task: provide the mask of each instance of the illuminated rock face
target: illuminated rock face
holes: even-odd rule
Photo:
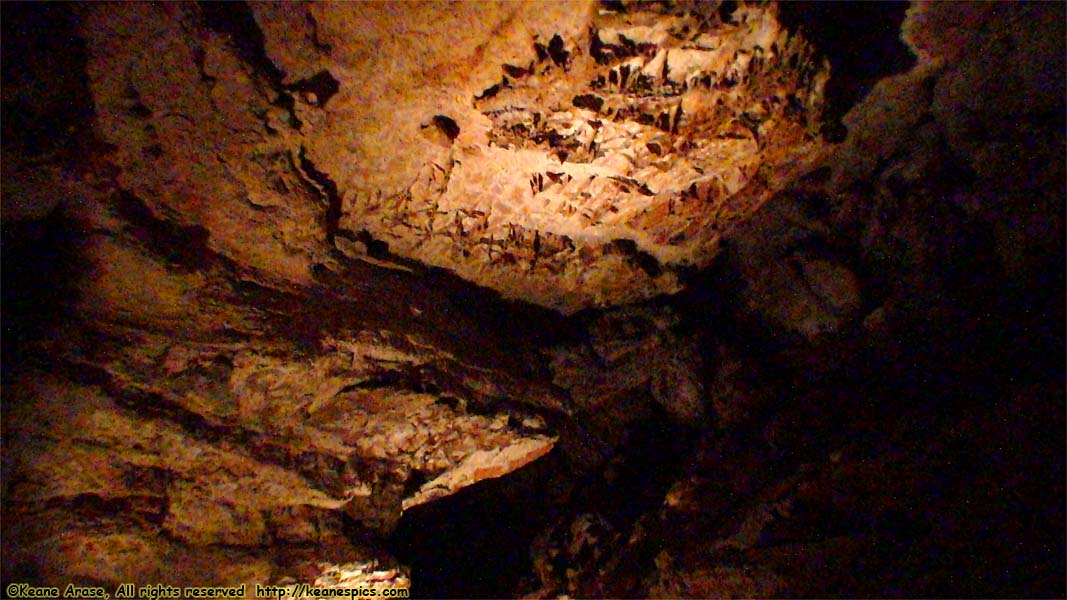
[[[122,350],[105,342],[96,344],[96,355],[78,358],[61,350],[54,357],[67,371],[59,377],[34,370],[6,391],[5,437],[12,442],[4,463],[19,475],[5,491],[5,573],[31,563],[44,580],[160,581],[191,586],[203,581],[276,582],[287,577],[304,578],[320,562],[389,561],[373,543],[354,543],[344,531],[353,527],[387,538],[405,510],[487,479],[503,476],[550,452],[558,439],[532,407],[532,395],[552,395],[543,385],[507,375],[503,369],[478,369],[410,334],[363,331],[350,337],[324,339],[309,358],[281,340],[218,344],[126,331],[137,344]],[[498,397],[528,407],[504,409],[495,404]],[[83,376],[93,384],[76,383]]]
[[[416,172],[390,173],[389,178],[408,176],[414,184],[397,191],[383,178],[341,176],[344,201],[342,228],[366,228],[400,254],[455,270],[464,277],[513,296],[567,311],[594,305],[613,305],[679,289],[672,265],[705,265],[714,255],[722,232],[818,159],[823,144],[816,136],[827,69],[813,59],[805,42],[779,27],[773,7],[740,9],[722,20],[711,4],[696,14],[686,10],[616,12],[569,5],[570,17],[559,32],[508,24],[497,78],[441,117],[423,117],[419,124],[427,136],[449,141],[437,148],[422,140],[406,145],[407,160],[427,156]],[[346,137],[365,154],[395,151],[388,135],[369,148],[359,130],[332,128],[329,135]],[[366,110],[341,98],[336,109],[339,124]],[[396,101],[399,105],[420,106],[425,87],[418,87],[417,100],[408,96]],[[416,124],[391,117],[392,129],[411,129]],[[468,86],[451,86],[450,94],[460,94],[483,79],[473,78]],[[333,157],[342,175],[345,152]],[[492,56],[470,61],[493,64]]]
[[[675,266],[705,266],[716,254],[721,234],[822,157],[825,144],[818,135],[828,68],[801,37],[778,24],[776,6],[607,9],[587,3],[552,4],[474,3],[463,5],[251,4],[251,13],[200,15],[186,7],[130,9],[122,18],[94,10],[83,28],[90,40],[92,89],[99,112],[98,131],[116,147],[121,183],[157,212],[179,212],[183,219],[207,229],[212,248],[282,279],[305,282],[311,265],[398,257],[444,268],[511,297],[570,312],[586,307],[625,303],[679,290]]]

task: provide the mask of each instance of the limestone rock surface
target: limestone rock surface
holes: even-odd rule
[[[229,10],[188,5],[131,7],[121,13],[89,8],[82,24],[89,54],[88,70],[100,137],[114,147],[119,184],[157,214],[203,229],[208,247],[277,279],[306,284],[316,263],[331,269],[348,260],[408,259],[443,268],[509,296],[569,312],[587,307],[619,304],[679,290],[676,267],[706,265],[715,257],[721,235],[819,160],[828,146],[818,134],[829,70],[800,35],[781,26],[775,5],[718,9],[716,3],[674,8],[637,5],[611,10],[586,2],[524,4],[484,2],[440,5],[254,3]]]

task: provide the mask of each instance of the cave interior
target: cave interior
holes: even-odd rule
[[[414,597],[1063,597],[1067,595],[1065,273],[1067,3],[628,1],[419,2],[2,3],[2,194],[0,198],[2,432],[0,589],[141,586],[288,586],[287,590],[402,589]]]

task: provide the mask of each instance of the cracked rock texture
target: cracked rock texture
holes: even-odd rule
[[[432,597],[533,597],[1063,596],[1065,567],[1064,312],[1065,83],[1064,4],[848,3],[558,2],[3,4],[2,327],[1,584],[28,583],[401,587]]]
[[[819,159],[827,146],[818,134],[829,67],[802,37],[781,27],[775,5],[718,10],[714,4],[672,8],[652,6],[615,11],[587,3],[546,3],[533,12],[519,3],[422,4],[417,12],[382,3],[251,4],[246,7],[142,6],[121,12],[87,9],[81,27],[89,53],[87,69],[101,140],[114,146],[119,185],[145,202],[149,211],[203,229],[209,248],[284,281],[306,284],[316,263],[333,269],[344,258],[380,260],[385,254],[443,268],[512,297],[571,312],[582,308],[637,300],[680,289],[675,267],[707,265],[716,254],[722,234]]]

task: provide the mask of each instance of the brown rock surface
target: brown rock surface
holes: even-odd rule
[[[1063,596],[1064,559],[1064,163],[1064,4],[908,4],[557,2],[3,4],[2,327],[1,584],[255,585],[403,588],[432,597]]]
[[[544,4],[535,12],[510,3],[425,4],[417,12],[381,3],[253,4],[249,10],[145,5],[122,13],[88,8],[82,24],[90,58],[87,67],[100,137],[117,148],[111,161],[121,169],[117,184],[143,200],[153,214],[180,214],[180,221],[206,229],[208,247],[238,262],[292,283],[306,283],[316,262],[337,269],[333,246],[352,259],[384,252],[443,268],[510,296],[571,312],[584,307],[638,300],[679,289],[673,266],[709,264],[722,233],[818,160],[825,146],[817,136],[827,71],[802,38],[781,28],[774,7],[745,6],[722,18],[710,5],[697,11],[647,8],[616,12],[581,3]]]

